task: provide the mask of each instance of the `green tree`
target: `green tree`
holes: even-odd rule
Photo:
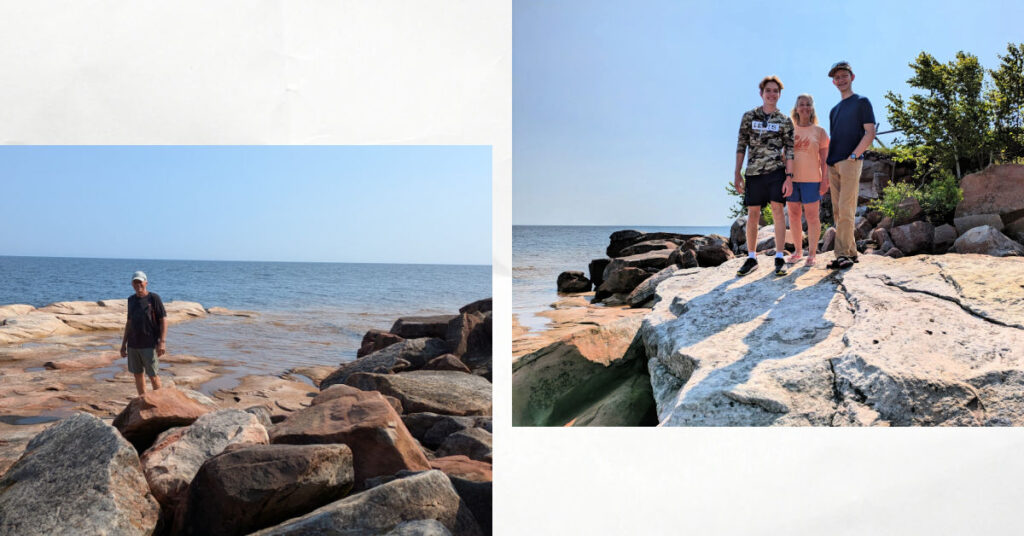
[[[923,91],[906,99],[890,90],[886,95],[890,124],[905,134],[907,145],[919,147],[925,160],[955,171],[958,179],[966,172],[981,169],[991,162],[991,151],[993,139],[990,103],[985,99],[982,91],[985,73],[976,56],[962,52],[956,53],[956,60],[943,64],[923,51],[910,66],[914,73],[907,83]]]
[[[1001,153],[1004,160],[1013,161],[1024,157],[1024,43],[1015,45],[1007,44],[1007,54],[999,57],[1002,62],[998,69],[989,71],[995,85],[988,94],[988,98],[992,105],[994,116],[994,138],[997,151]]]

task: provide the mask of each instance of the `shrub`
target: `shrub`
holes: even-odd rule
[[[879,211],[885,216],[892,218],[894,220],[903,215],[903,211],[899,209],[899,205],[909,197],[912,197],[916,189],[912,184],[906,183],[894,183],[885,187],[880,198],[872,201],[868,205],[870,209]]]
[[[916,191],[914,195],[918,200],[928,219],[934,224],[938,224],[951,222],[956,206],[963,198],[963,191],[958,185],[956,177],[949,170],[943,170],[938,178],[921,186]]]

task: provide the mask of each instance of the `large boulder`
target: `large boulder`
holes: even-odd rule
[[[451,415],[490,415],[492,407],[492,384],[481,376],[452,371],[440,371],[422,370],[395,374],[383,374],[361,373],[350,376],[345,384],[367,391],[376,391],[399,399],[406,412],[430,412]]]
[[[599,302],[610,296],[617,294],[627,294],[634,290],[638,285],[652,275],[642,268],[630,267],[624,267],[610,273],[595,294],[594,301]]]
[[[274,445],[240,446],[226,451],[204,462],[188,489],[187,504],[179,530],[180,534],[242,535],[286,521],[342,498],[352,489],[354,481],[352,452],[347,445],[326,444],[322,445]]]
[[[917,221],[908,224],[895,226],[891,229],[890,234],[893,242],[897,248],[907,255],[913,255],[921,253],[926,253],[932,251],[932,241],[934,237],[934,227],[930,223],[923,221]]]
[[[746,226],[747,216],[740,216],[731,224],[730,231],[729,242],[731,247],[734,252],[739,252],[739,248],[741,245],[745,245],[746,237]]]
[[[326,401],[295,412],[270,431],[270,439],[272,444],[304,444],[343,443],[349,446],[353,453],[356,486],[371,477],[393,474],[403,469],[424,470],[429,467],[425,456],[395,410],[379,392],[360,390],[346,386],[336,386],[333,391],[338,394]]]
[[[431,338],[443,338],[446,336],[449,322],[455,315],[435,315],[431,316],[416,316],[402,317],[395,321],[390,331],[394,334],[406,339]]]
[[[854,269],[825,276],[812,270],[781,279],[765,274],[736,282],[734,274],[739,260],[695,274],[672,278],[657,288],[660,300],[645,318],[640,332],[647,352],[658,416],[662,425],[718,425],[722,426],[781,425],[845,426],[850,425],[1024,425],[1024,299],[1019,286],[1019,274],[1024,272],[1024,259],[965,255],[921,256],[896,259],[864,255]]]
[[[414,521],[437,520],[452,534],[470,536],[481,535],[480,529],[469,514],[469,524],[465,521],[468,510],[453,487],[451,481],[441,471],[431,470],[391,481],[321,507],[307,514],[253,534],[253,536],[295,536],[309,534],[384,534],[401,524]]]
[[[556,284],[558,293],[574,293],[589,292],[591,289],[591,281],[586,277],[582,271],[564,271],[557,276]]]
[[[1014,256],[1024,256],[1024,246],[1010,239],[994,228],[986,225],[986,226],[972,228],[957,238],[953,245],[952,250],[958,253],[974,253],[999,257]]]
[[[606,255],[611,258],[615,258],[621,256],[621,250],[631,245],[643,240],[644,233],[633,230],[623,230],[614,232],[610,236],[610,241],[609,245],[606,249]]]
[[[669,259],[671,264],[680,268],[695,268],[699,266],[696,251],[692,249],[686,249],[685,244],[674,250]]]
[[[718,235],[709,235],[706,242],[696,248],[696,255],[699,266],[703,267],[712,266],[717,266],[730,259],[734,258],[734,254],[730,248],[728,242],[725,238]]]
[[[445,415],[428,412],[421,412],[417,413],[410,413],[402,416],[402,420],[412,435],[423,445],[428,448],[435,449],[441,445],[447,437],[454,433],[471,428],[478,427],[490,432],[492,428],[491,418],[480,416],[459,416]]]
[[[1020,218],[1008,222],[1005,226],[1002,232],[1007,236],[1020,243],[1024,243],[1024,214]]]
[[[464,306],[459,309],[459,313],[486,313],[492,311],[493,307],[493,302],[492,298],[483,298],[485,299],[478,300]]]
[[[390,332],[386,332],[381,330],[371,329],[363,337],[360,348],[357,352],[357,357],[363,357],[385,348],[393,344],[403,341],[403,338]]]
[[[148,391],[132,400],[117,416],[112,423],[141,453],[147,449],[158,435],[169,428],[189,425],[201,416],[218,409],[214,403],[201,395],[189,393],[172,387],[165,387],[160,389]]]
[[[491,321],[493,314],[490,310],[485,312],[473,312],[461,313],[449,322],[446,338],[448,352],[459,356],[467,356],[472,357],[492,354],[492,340]]]
[[[269,440],[266,428],[260,423],[257,415],[236,409],[228,409],[205,414],[188,426],[170,430],[161,435],[153,446],[142,454],[140,461],[153,494],[168,513],[172,514],[180,511],[185,499],[188,486],[206,460],[222,452],[228,445],[239,443],[266,444]]]
[[[670,264],[670,258],[674,250],[672,249],[661,249],[639,254],[623,257],[613,259],[605,269],[603,276],[605,285],[616,272],[620,271],[626,268],[651,269],[655,271],[665,268]]]
[[[640,316],[630,316],[572,332],[554,343],[522,357],[513,363],[512,392],[512,419],[515,426],[563,426],[591,407],[599,404],[620,385],[638,374],[644,374],[637,368],[643,366],[642,347],[634,344],[641,321]]]
[[[20,458],[0,479],[0,534],[49,536],[55,534],[102,534],[149,535],[155,530],[159,515],[159,505],[150,492],[134,449],[114,428],[92,415],[79,413],[60,421],[33,438]]]
[[[647,240],[633,244],[624,248],[619,252],[619,256],[623,257],[635,255],[657,250],[670,249],[674,249],[679,245],[672,241],[660,239],[662,240]]]
[[[956,228],[953,226],[948,224],[944,224],[935,228],[933,240],[933,251],[937,253],[944,253],[953,245],[958,235]]]
[[[956,229],[957,235],[961,235],[974,228],[987,225],[993,227],[998,231],[1002,231],[1004,227],[1001,217],[997,214],[976,214],[974,215],[967,215],[954,218],[954,225]]]
[[[437,449],[435,454],[440,457],[461,455],[465,455],[471,459],[488,463],[492,463],[492,455],[493,445],[492,434],[480,428],[469,428],[450,434]]]
[[[893,222],[893,226],[896,227],[924,219],[924,212],[918,200],[913,197],[907,197],[896,206],[896,215]]]
[[[448,344],[444,339],[428,338],[407,339],[350,362],[343,364],[321,381],[320,388],[325,389],[332,385],[343,384],[350,375],[361,372],[384,373],[392,373],[412,368],[418,368],[424,366],[429,360],[449,352]]]
[[[982,171],[964,176],[960,182],[960,186],[963,191],[963,198],[955,210],[955,217],[982,214],[999,214],[1006,223],[1024,216],[1024,165],[1018,164],[992,165]]]
[[[682,270],[682,269],[674,265],[670,265],[642,282],[632,291],[627,299],[627,303],[632,307],[642,307],[654,297],[654,291],[658,284]]]
[[[612,260],[604,257],[599,259],[593,259],[588,265],[588,269],[589,277],[595,289],[601,285],[604,281],[603,274],[606,267]]]
[[[432,468],[440,470],[450,477],[455,477],[471,481],[480,482],[491,482],[493,478],[492,473],[492,464],[472,459],[464,455],[455,455],[433,458],[430,462]]]

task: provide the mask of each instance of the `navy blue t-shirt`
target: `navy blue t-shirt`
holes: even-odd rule
[[[854,94],[839,102],[836,106],[832,108],[829,115],[830,123],[830,139],[827,164],[832,165],[839,161],[849,158],[865,134],[863,124],[874,124],[875,120],[871,104],[867,98]]]

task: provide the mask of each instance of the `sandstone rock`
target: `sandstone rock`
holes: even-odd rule
[[[183,505],[189,484],[205,461],[222,452],[229,444],[240,443],[267,444],[269,438],[266,430],[255,415],[239,410],[230,409],[208,413],[198,418],[190,425],[160,436],[154,445],[143,453],[140,462],[154,496],[167,512],[177,512]]]
[[[259,316],[259,313],[253,311],[231,310],[221,307],[215,306],[206,308],[206,314],[220,316],[233,316],[247,318],[253,318]]]
[[[821,252],[833,251],[834,247],[836,232],[835,227],[829,227],[825,232],[823,236],[823,242]]]
[[[985,226],[972,228],[957,238],[953,245],[952,250],[958,253],[974,253],[999,257],[1014,256],[1024,256],[1024,246],[1010,239],[991,226]]]
[[[610,276],[606,278],[595,294],[594,301],[601,301],[614,294],[628,294],[651,275],[641,268],[626,267],[610,272]]]
[[[1024,243],[1024,216],[1021,217],[1006,224],[1003,230],[1004,234],[1019,243]]]
[[[680,248],[675,250],[671,255],[669,260],[671,264],[681,268],[695,268],[699,266],[696,251],[692,249],[683,249],[682,245]]]
[[[896,211],[897,213],[892,226],[897,227],[924,219],[924,212],[917,199],[912,197],[908,197],[898,204]]]
[[[398,415],[379,392],[363,391],[346,386],[335,386],[335,391],[339,393],[332,399],[295,412],[269,431],[272,444],[303,444],[344,443],[352,450],[356,485],[371,477],[393,474],[403,469],[424,470],[429,467],[426,458]]]
[[[962,178],[960,185],[963,191],[963,200],[956,206],[955,217],[982,214],[997,214],[1009,220],[1017,219],[1024,215],[1024,165],[1016,164],[993,165],[980,172],[967,175]]]
[[[886,251],[884,255],[891,258],[900,258],[905,256],[902,251],[895,247],[892,247]]]
[[[957,230],[951,225],[945,224],[935,228],[933,239],[933,251],[937,253],[944,253],[953,245],[958,235]]]
[[[473,356],[492,355],[492,343],[491,320],[493,315],[491,311],[480,313],[461,313],[449,322],[446,339],[448,351],[457,356]]]
[[[85,370],[105,367],[110,365],[120,359],[120,355],[116,352],[109,351],[107,352],[92,353],[76,357],[69,358],[56,361],[49,361],[44,364],[45,368],[51,370]]]
[[[363,357],[394,344],[398,343],[404,340],[402,337],[389,332],[375,329],[370,329],[363,337],[360,348],[357,352],[357,357]]]
[[[916,221],[912,223],[893,227],[890,233],[893,242],[904,254],[909,255],[930,252],[932,248],[932,241],[934,237],[934,228],[930,223],[922,221]]]
[[[354,481],[352,452],[347,445],[261,445],[231,449],[210,459],[203,464],[188,489],[187,502],[180,534],[242,535],[283,522],[344,497],[352,488]]]
[[[4,320],[13,317],[27,314],[37,309],[31,305],[23,304],[11,304],[9,305],[0,305],[0,325],[2,325]]]
[[[332,385],[345,383],[346,379],[352,374],[360,372],[392,373],[411,368],[422,367],[429,360],[448,352],[448,345],[443,339],[422,338],[418,339],[407,339],[354,361],[343,364],[336,370],[321,381],[320,388],[324,389]]]
[[[1002,231],[1004,227],[1002,220],[998,214],[978,214],[976,215],[967,215],[954,218],[954,223],[957,235],[962,235],[972,228],[979,227],[986,225],[993,227],[998,231]]]
[[[141,452],[150,446],[157,435],[171,427],[189,425],[203,415],[217,409],[208,398],[202,403],[182,391],[171,387],[165,387],[158,390],[151,390],[133,399],[113,421],[113,426]]]
[[[589,292],[591,289],[591,281],[586,278],[583,272],[579,271],[566,271],[559,274],[556,283],[558,293],[570,293]]]
[[[418,413],[411,413],[402,416],[402,420],[412,435],[427,448],[435,449],[440,446],[447,437],[453,433],[471,428],[478,427],[491,433],[491,422],[490,417],[474,416],[459,416],[445,415],[429,412],[420,412]]]
[[[663,269],[654,275],[646,279],[637,286],[630,294],[627,300],[628,304],[632,307],[640,307],[654,297],[654,291],[657,285],[663,281],[671,277],[681,270],[678,266],[672,265]]]
[[[48,313],[32,312],[32,313],[9,317],[5,319],[0,327],[0,344],[11,344],[20,342],[30,339],[35,339],[59,335],[76,334],[77,330],[69,326],[54,314]]]
[[[854,224],[855,230],[855,240],[862,240],[870,236],[873,226],[867,218],[863,217],[857,217]]]
[[[438,370],[457,371],[467,373],[471,373],[470,369],[456,356],[452,354],[444,354],[444,355],[437,357],[425,364],[422,370]]]
[[[633,343],[640,325],[640,317],[632,316],[573,331],[554,343],[522,357],[513,363],[513,425],[546,426],[560,426],[564,425],[636,374],[641,348]]]
[[[1024,424],[1024,403],[1019,396],[1024,377],[1024,301],[1018,282],[1024,259],[961,255],[890,258],[866,255],[854,269],[825,276],[812,270],[783,280],[763,275],[734,282],[739,260],[693,275],[673,278],[657,288],[661,300],[645,318],[641,333],[646,351],[661,425],[947,425]]]
[[[603,258],[599,259],[593,259],[588,266],[588,271],[590,275],[590,279],[595,289],[598,287],[604,282],[603,274],[606,267],[611,261],[611,259]]]
[[[431,470],[403,478],[397,479],[324,506],[307,514],[253,534],[253,536],[278,536],[309,534],[383,534],[401,524],[409,521],[436,520],[452,533],[470,536],[481,534],[480,529],[473,520],[469,526],[460,519],[459,508],[465,508],[447,476],[439,471]]]
[[[459,309],[459,313],[486,313],[492,311],[493,307],[493,302],[492,298],[485,298],[471,303],[464,306]]]
[[[390,331],[394,334],[406,339],[431,338],[445,338],[447,333],[448,324],[455,315],[436,315],[432,316],[413,316],[400,318],[395,322]]]
[[[437,456],[441,457],[459,455],[464,455],[474,460],[492,463],[492,434],[479,428],[467,428],[448,435],[436,451]]]
[[[439,457],[429,461],[432,468],[440,470],[450,477],[455,477],[476,482],[492,482],[492,467],[490,463],[474,460],[464,455],[454,455],[452,456]]]
[[[159,506],[150,492],[133,448],[115,429],[94,416],[79,413],[55,424],[35,437],[19,460],[0,479],[0,533],[30,536],[73,533],[84,534],[106,534],[147,535],[152,533],[158,521]]]
[[[424,370],[394,374],[380,374],[362,373],[351,375],[345,383],[366,391],[375,391],[398,398],[407,412],[430,412],[451,415],[490,415],[492,406],[492,387],[490,382],[476,375],[450,371],[428,371]]]

